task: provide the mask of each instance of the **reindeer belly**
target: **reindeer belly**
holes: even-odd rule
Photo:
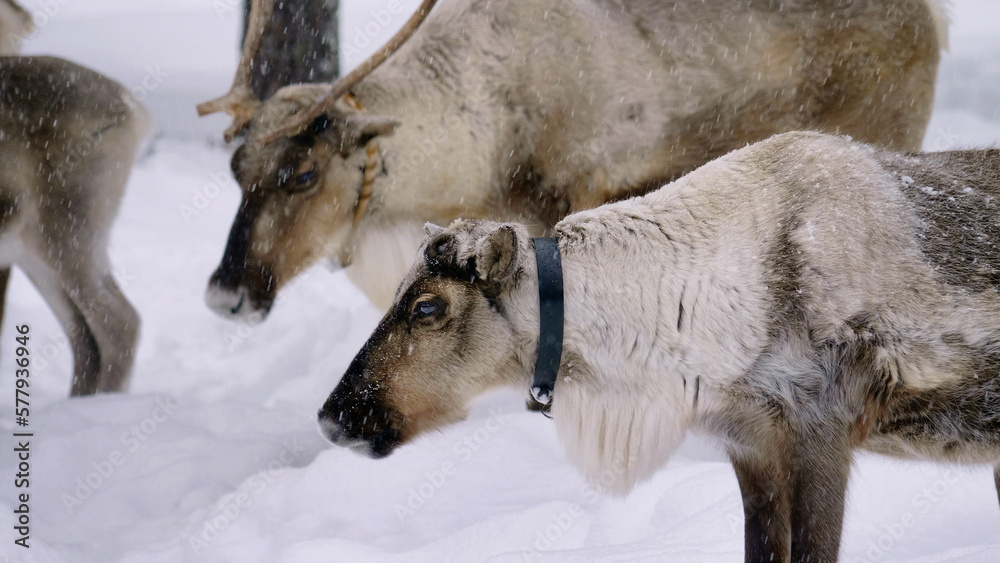
[[[992,463],[1000,459],[1000,378],[981,376],[972,376],[957,383],[927,391],[906,394],[891,400],[890,407],[875,425],[862,447],[874,452],[905,458],[920,458],[961,463]]]
[[[24,222],[22,213],[18,214],[19,209],[23,204],[18,204],[11,193],[4,192],[0,187],[0,269],[16,262],[22,248],[19,232]]]

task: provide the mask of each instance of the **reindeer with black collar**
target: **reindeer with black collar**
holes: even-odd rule
[[[551,417],[570,460],[589,478],[623,494],[663,466],[690,430],[718,440],[732,459],[745,510],[746,562],[832,562],[837,560],[852,451],[861,448],[896,457],[996,465],[1000,453],[1000,150],[902,154],[815,133],[789,133],[737,150],[648,195],[570,215],[554,227],[559,268],[550,249],[542,252],[525,224],[462,220],[445,229],[433,226],[388,311],[319,412],[320,429],[334,443],[380,458],[422,434],[463,418],[472,399],[495,387],[551,388]],[[564,315],[554,326],[543,313],[557,292],[539,296],[539,284],[552,286],[554,272],[561,272]],[[553,326],[563,330],[554,368],[546,386],[544,359]]]

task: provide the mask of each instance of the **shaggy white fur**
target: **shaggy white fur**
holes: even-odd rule
[[[597,488],[623,495],[666,463],[689,429],[715,437],[731,458],[745,503],[747,560],[835,561],[853,448],[865,448],[893,455],[972,463],[1000,461],[996,418],[1000,408],[1000,296],[996,289],[1000,258],[994,242],[1000,238],[1000,150],[901,154],[818,133],[798,132],[779,135],[724,156],[649,195],[573,214],[556,225],[563,266],[565,310],[562,364],[552,393],[552,418],[569,458]],[[522,224],[459,220],[446,229],[430,228],[421,256],[397,294],[393,308],[353,362],[319,415],[328,437],[338,443],[360,439],[371,455],[383,456],[415,434],[455,421],[473,398],[492,387],[514,384],[527,392],[532,382],[539,341],[538,275],[529,230]],[[388,425],[365,427],[373,418]]]

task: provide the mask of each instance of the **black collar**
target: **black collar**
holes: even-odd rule
[[[538,275],[540,318],[540,329],[537,359],[533,385],[531,390],[533,398],[543,405],[550,404],[560,364],[562,352],[564,316],[563,279],[560,253],[557,238],[533,238]]]

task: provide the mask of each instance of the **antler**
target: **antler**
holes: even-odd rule
[[[13,0],[8,0],[6,2],[21,20],[21,26],[20,30],[16,30],[23,36],[35,31],[36,27],[35,27],[31,13],[29,12],[17,2]]]
[[[197,105],[199,117],[223,110],[234,118],[232,124],[224,133],[225,140],[229,142],[242,130],[261,104],[260,100],[253,93],[251,84],[252,70],[252,61],[258,52],[265,27],[270,20],[273,12],[274,0],[253,0],[246,37],[243,45],[237,70],[230,91],[223,96]]]
[[[359,82],[380,65],[406,41],[422,23],[435,5],[437,0],[424,0],[421,5],[401,29],[383,47],[350,73],[333,84],[329,92],[320,100],[310,107],[291,116],[282,124],[263,138],[263,142],[269,143],[281,137],[293,136],[299,133],[317,118],[331,110],[339,99],[346,94]]]

